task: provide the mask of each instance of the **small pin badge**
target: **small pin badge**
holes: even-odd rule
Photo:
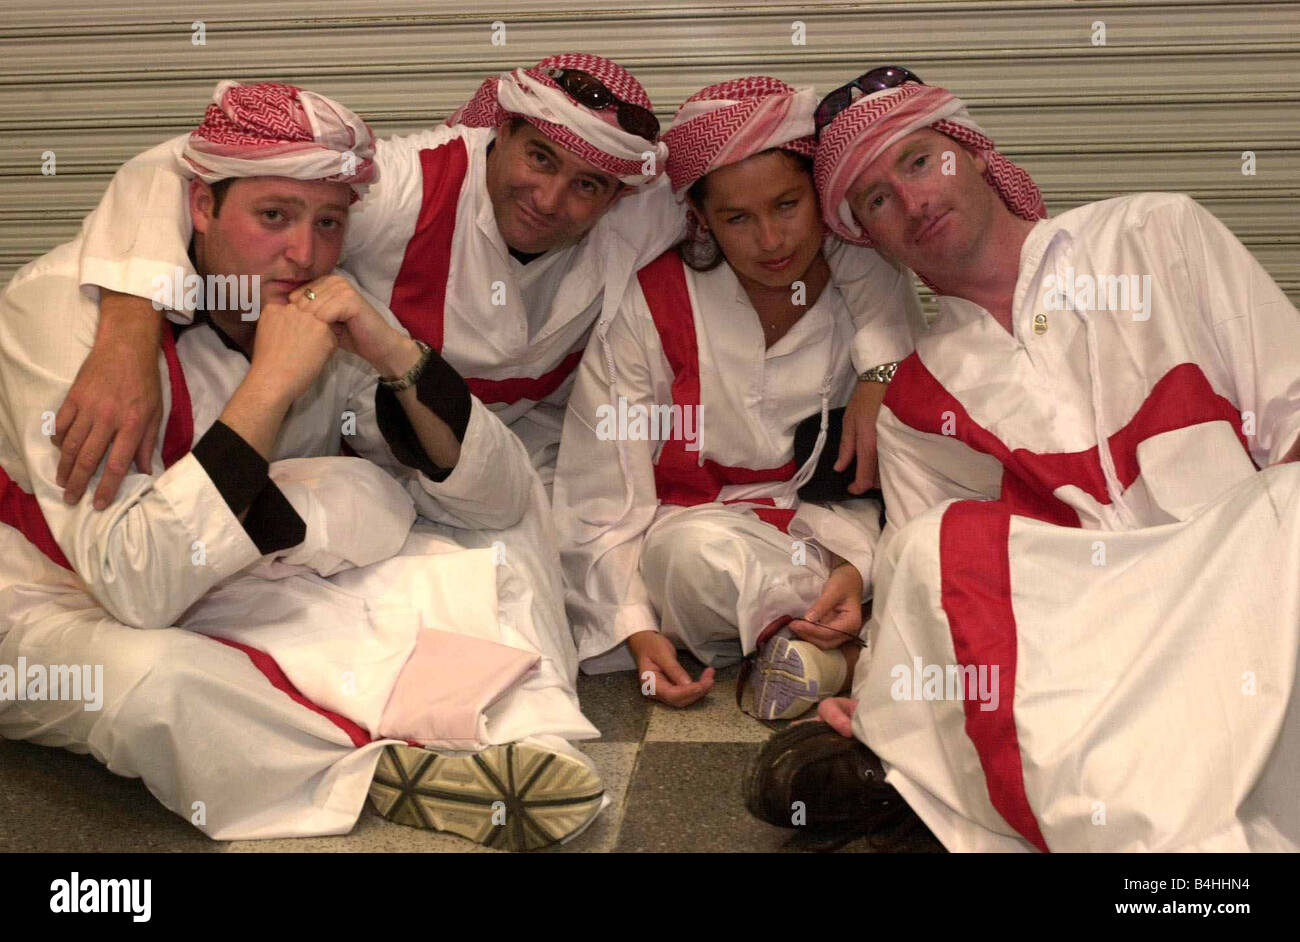
[[[1045,333],[1048,328],[1048,316],[1044,313],[1037,313],[1033,319],[1033,329],[1035,333],[1040,335]]]

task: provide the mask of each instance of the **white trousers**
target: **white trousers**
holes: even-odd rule
[[[781,615],[801,616],[820,595],[829,573],[820,548],[812,543],[801,543],[749,512],[710,503],[661,517],[647,531],[641,557],[641,571],[651,601],[660,617],[662,632],[706,665],[724,668],[754,650],[757,637],[766,626]]]
[[[855,675],[855,733],[891,767],[889,779],[950,850],[1230,851],[1300,849],[1300,701],[1295,686],[1300,648],[1300,464],[1261,471],[1182,522],[1121,533],[1064,528],[1019,516],[997,521],[998,504],[953,501],[927,511],[889,538],[875,565],[876,613],[870,628],[873,655]],[[951,666],[978,683],[953,687],[939,677]]]

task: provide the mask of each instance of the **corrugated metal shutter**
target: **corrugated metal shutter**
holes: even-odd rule
[[[1189,192],[1224,220],[1300,304],[1300,108],[1300,10],[1294,2],[963,2],[655,3],[618,7],[595,0],[501,0],[478,10],[442,0],[389,0],[321,5],[309,15],[302,0],[199,0],[167,13],[154,3],[5,0],[0,48],[0,278],[74,233],[115,167],[129,155],[197,123],[217,78],[289,80],[337,97],[368,118],[380,135],[413,130],[444,118],[486,75],[560,51],[583,50],[612,56],[644,81],[665,122],[682,98],[707,83],[759,71],[826,91],[872,64],[901,63],[963,96],[1003,150],[1026,166],[1043,186],[1051,212],[1121,193],[1156,189]],[[505,23],[505,45],[493,45],[493,21]],[[40,172],[44,152],[55,154],[56,174]],[[1255,175],[1242,174],[1244,151],[1255,153]],[[205,24],[205,44],[194,45],[195,20]],[[1098,22],[1105,24],[1105,45],[1096,44]]]

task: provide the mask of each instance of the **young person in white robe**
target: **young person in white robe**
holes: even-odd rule
[[[488,79],[446,125],[375,143],[380,178],[354,211],[343,249],[342,268],[388,306],[413,337],[429,344],[465,377],[471,391],[520,437],[549,487],[571,378],[605,297],[615,307],[630,276],[678,239],[682,215],[661,179],[666,155],[650,100],[641,84],[618,64],[599,56],[568,52]],[[79,276],[84,286],[104,290],[103,320],[95,348],[57,421],[65,460],[59,474],[74,501],[106,449],[110,460],[95,499],[108,501],[133,457],[149,453],[161,398],[151,364],[161,320],[151,305],[157,279],[193,271],[186,253],[191,231],[184,180],[174,171],[184,135],[137,156],[120,168],[103,199],[84,224]]]
[[[1081,206],[1049,219],[1030,176],[1000,154],[951,92],[910,81],[875,91],[872,72],[824,100],[816,173],[827,225],[914,269],[939,293],[939,313],[895,375],[879,418],[880,465],[889,521],[876,561],[871,661],[859,663],[852,698],[825,701],[820,723],[785,732],[768,744],[748,784],[752,810],[788,825],[790,802],[807,796],[810,817],[845,826],[902,797],[951,850],[1295,850],[1300,847],[1300,699],[1295,688],[1300,639],[1300,466],[1300,314],[1238,239],[1202,206],[1180,194],[1141,193]]]
[[[644,692],[667,704],[684,707],[710,692],[715,670],[763,647],[744,691],[744,709],[765,719],[794,717],[842,687],[852,671],[879,520],[879,503],[844,492],[842,501],[816,505],[797,496],[819,465],[831,409],[845,405],[860,386],[885,387],[858,378],[854,357],[873,365],[896,361],[910,351],[906,310],[916,302],[909,276],[868,251],[824,236],[811,171],[814,94],[761,75],[711,85],[685,101],[665,137],[672,190],[689,205],[693,237],[639,270],[615,319],[601,323],[581,365],[566,417],[553,498],[568,592],[568,608],[585,670],[638,669]],[[809,418],[820,431],[810,454],[795,462],[795,428]],[[710,667],[694,681],[677,658],[682,647]]]
[[[520,442],[434,350],[410,338],[380,302],[334,269],[354,201],[375,178],[372,136],[364,121],[338,103],[290,85],[219,83],[204,120],[179,153],[194,233],[186,314],[170,310],[153,365],[164,391],[161,443],[105,509],[63,501],[52,434],[54,412],[91,347],[99,313],[79,279],[80,240],[61,246],[18,272],[0,302],[0,735],[90,754],[118,774],[140,778],[163,804],[217,840],[340,834],[352,829],[369,792],[380,812],[404,824],[448,830],[494,846],[528,848],[566,838],[586,827],[603,804],[601,777],[569,741],[598,735],[579,710],[570,679],[574,653],[558,605],[545,494]],[[260,296],[260,312],[245,306],[251,284]]]

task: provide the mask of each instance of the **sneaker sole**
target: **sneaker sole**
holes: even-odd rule
[[[530,850],[557,843],[582,830],[600,810],[604,793],[600,778],[592,768],[575,758],[524,742],[493,746],[473,755],[450,757],[408,745],[386,745],[369,791],[370,802],[381,816],[395,823],[423,829],[454,833],[489,847],[513,850]]]
[[[772,639],[764,648],[756,665],[752,682],[756,686],[751,705],[754,715],[763,720],[794,719],[816,705],[821,697],[817,680],[807,678],[807,666],[798,651],[791,646],[787,638],[779,636]]]

